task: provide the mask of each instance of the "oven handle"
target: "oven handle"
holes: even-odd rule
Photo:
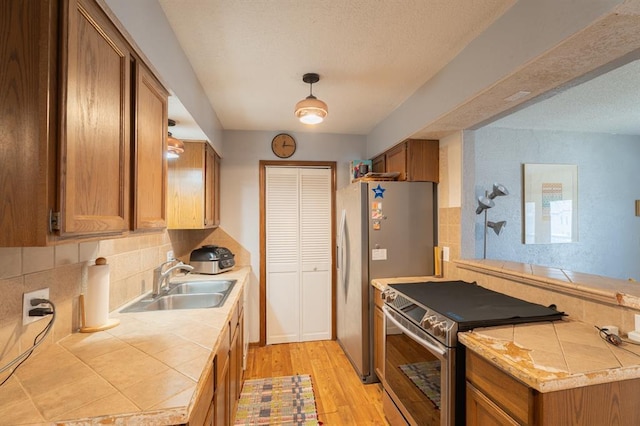
[[[385,304],[382,308],[384,314],[387,319],[391,320],[394,325],[398,327],[401,331],[409,336],[414,340],[425,347],[429,350],[441,356],[441,357],[445,357],[446,351],[440,347],[433,344],[432,342],[421,337],[409,330],[396,319],[393,315],[388,307]]]

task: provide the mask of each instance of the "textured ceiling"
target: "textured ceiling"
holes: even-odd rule
[[[552,97],[534,104],[490,124],[491,127],[498,127],[520,129],[555,130],[635,135],[640,135],[640,60],[636,60],[590,80],[561,92]]]
[[[314,2],[294,0],[158,0],[224,128],[228,130],[309,131],[365,135],[451,60],[472,40],[514,4],[516,0],[478,0],[470,2],[453,2],[446,0],[419,0],[387,1],[377,0],[321,1]],[[321,126],[311,127],[300,124],[293,115],[294,105],[309,94],[309,85],[302,82],[302,75],[308,72],[320,73],[321,80],[313,86],[313,94],[328,104],[330,114]],[[179,101],[173,104],[179,109]]]

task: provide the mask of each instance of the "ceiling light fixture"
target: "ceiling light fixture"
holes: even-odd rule
[[[172,132],[168,132],[167,145],[167,159],[173,159],[178,158],[184,151],[184,143],[180,140],[172,136]],[[175,126],[176,122],[172,119],[168,119],[168,126],[170,127]]]
[[[322,122],[329,112],[326,103],[316,98],[312,93],[312,85],[318,82],[320,78],[318,74],[314,73],[307,73],[303,75],[303,82],[310,84],[310,95],[296,104],[295,115],[303,124],[318,124]]]

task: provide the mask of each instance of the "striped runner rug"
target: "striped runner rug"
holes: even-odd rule
[[[287,376],[248,380],[244,381],[236,415],[235,425],[319,425],[314,393],[310,375],[296,375],[294,376]]]

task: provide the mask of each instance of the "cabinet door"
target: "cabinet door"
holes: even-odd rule
[[[1,30],[0,57],[0,146],[0,187],[2,191],[2,206],[0,210],[0,247],[40,246],[48,243],[49,235],[47,218],[55,203],[55,158],[57,138],[57,83],[58,1],[50,0],[33,1],[4,1],[0,3],[0,25]]]
[[[372,160],[372,172],[377,173],[382,173],[386,172],[386,167],[385,156],[386,155],[382,154]]]
[[[216,159],[216,154],[209,144],[205,144],[205,163],[204,186],[204,225],[206,228],[216,226],[215,208],[216,192],[216,170],[217,166]]]
[[[163,229],[166,225],[166,187],[167,165],[166,155],[167,135],[167,93],[148,70],[140,62],[136,62],[134,66],[136,76],[135,99],[135,115],[133,141],[134,211],[132,229]]]
[[[63,71],[62,112],[60,182],[61,235],[104,234],[124,232],[129,229],[129,217],[130,97],[130,54],[127,43],[95,3],[83,0],[72,0],[63,4],[67,5],[62,43]]]
[[[466,426],[515,426],[520,424],[501,409],[471,384],[467,382],[466,387]]]
[[[402,143],[387,151],[385,156],[386,170],[388,172],[399,172],[400,174],[398,178],[399,181],[407,180],[407,175],[406,171],[407,165],[407,143]]]
[[[219,426],[226,426],[232,423],[230,421],[231,418],[229,408],[229,360],[227,356],[225,364],[218,379],[218,384],[214,398],[214,419],[215,417],[214,425]]]
[[[168,168],[168,229],[200,229],[217,227],[219,223],[219,169],[220,159],[207,141],[185,141],[185,150],[179,158],[170,160]]]
[[[408,145],[406,158],[407,163],[406,167],[407,173],[406,179],[412,181],[420,181],[439,182],[439,140],[407,140]]]
[[[238,325],[236,325],[230,346],[229,365],[229,398],[228,400],[231,423],[234,421],[237,396],[239,390],[241,386],[238,368],[239,364],[238,355],[238,350],[239,332]]]

